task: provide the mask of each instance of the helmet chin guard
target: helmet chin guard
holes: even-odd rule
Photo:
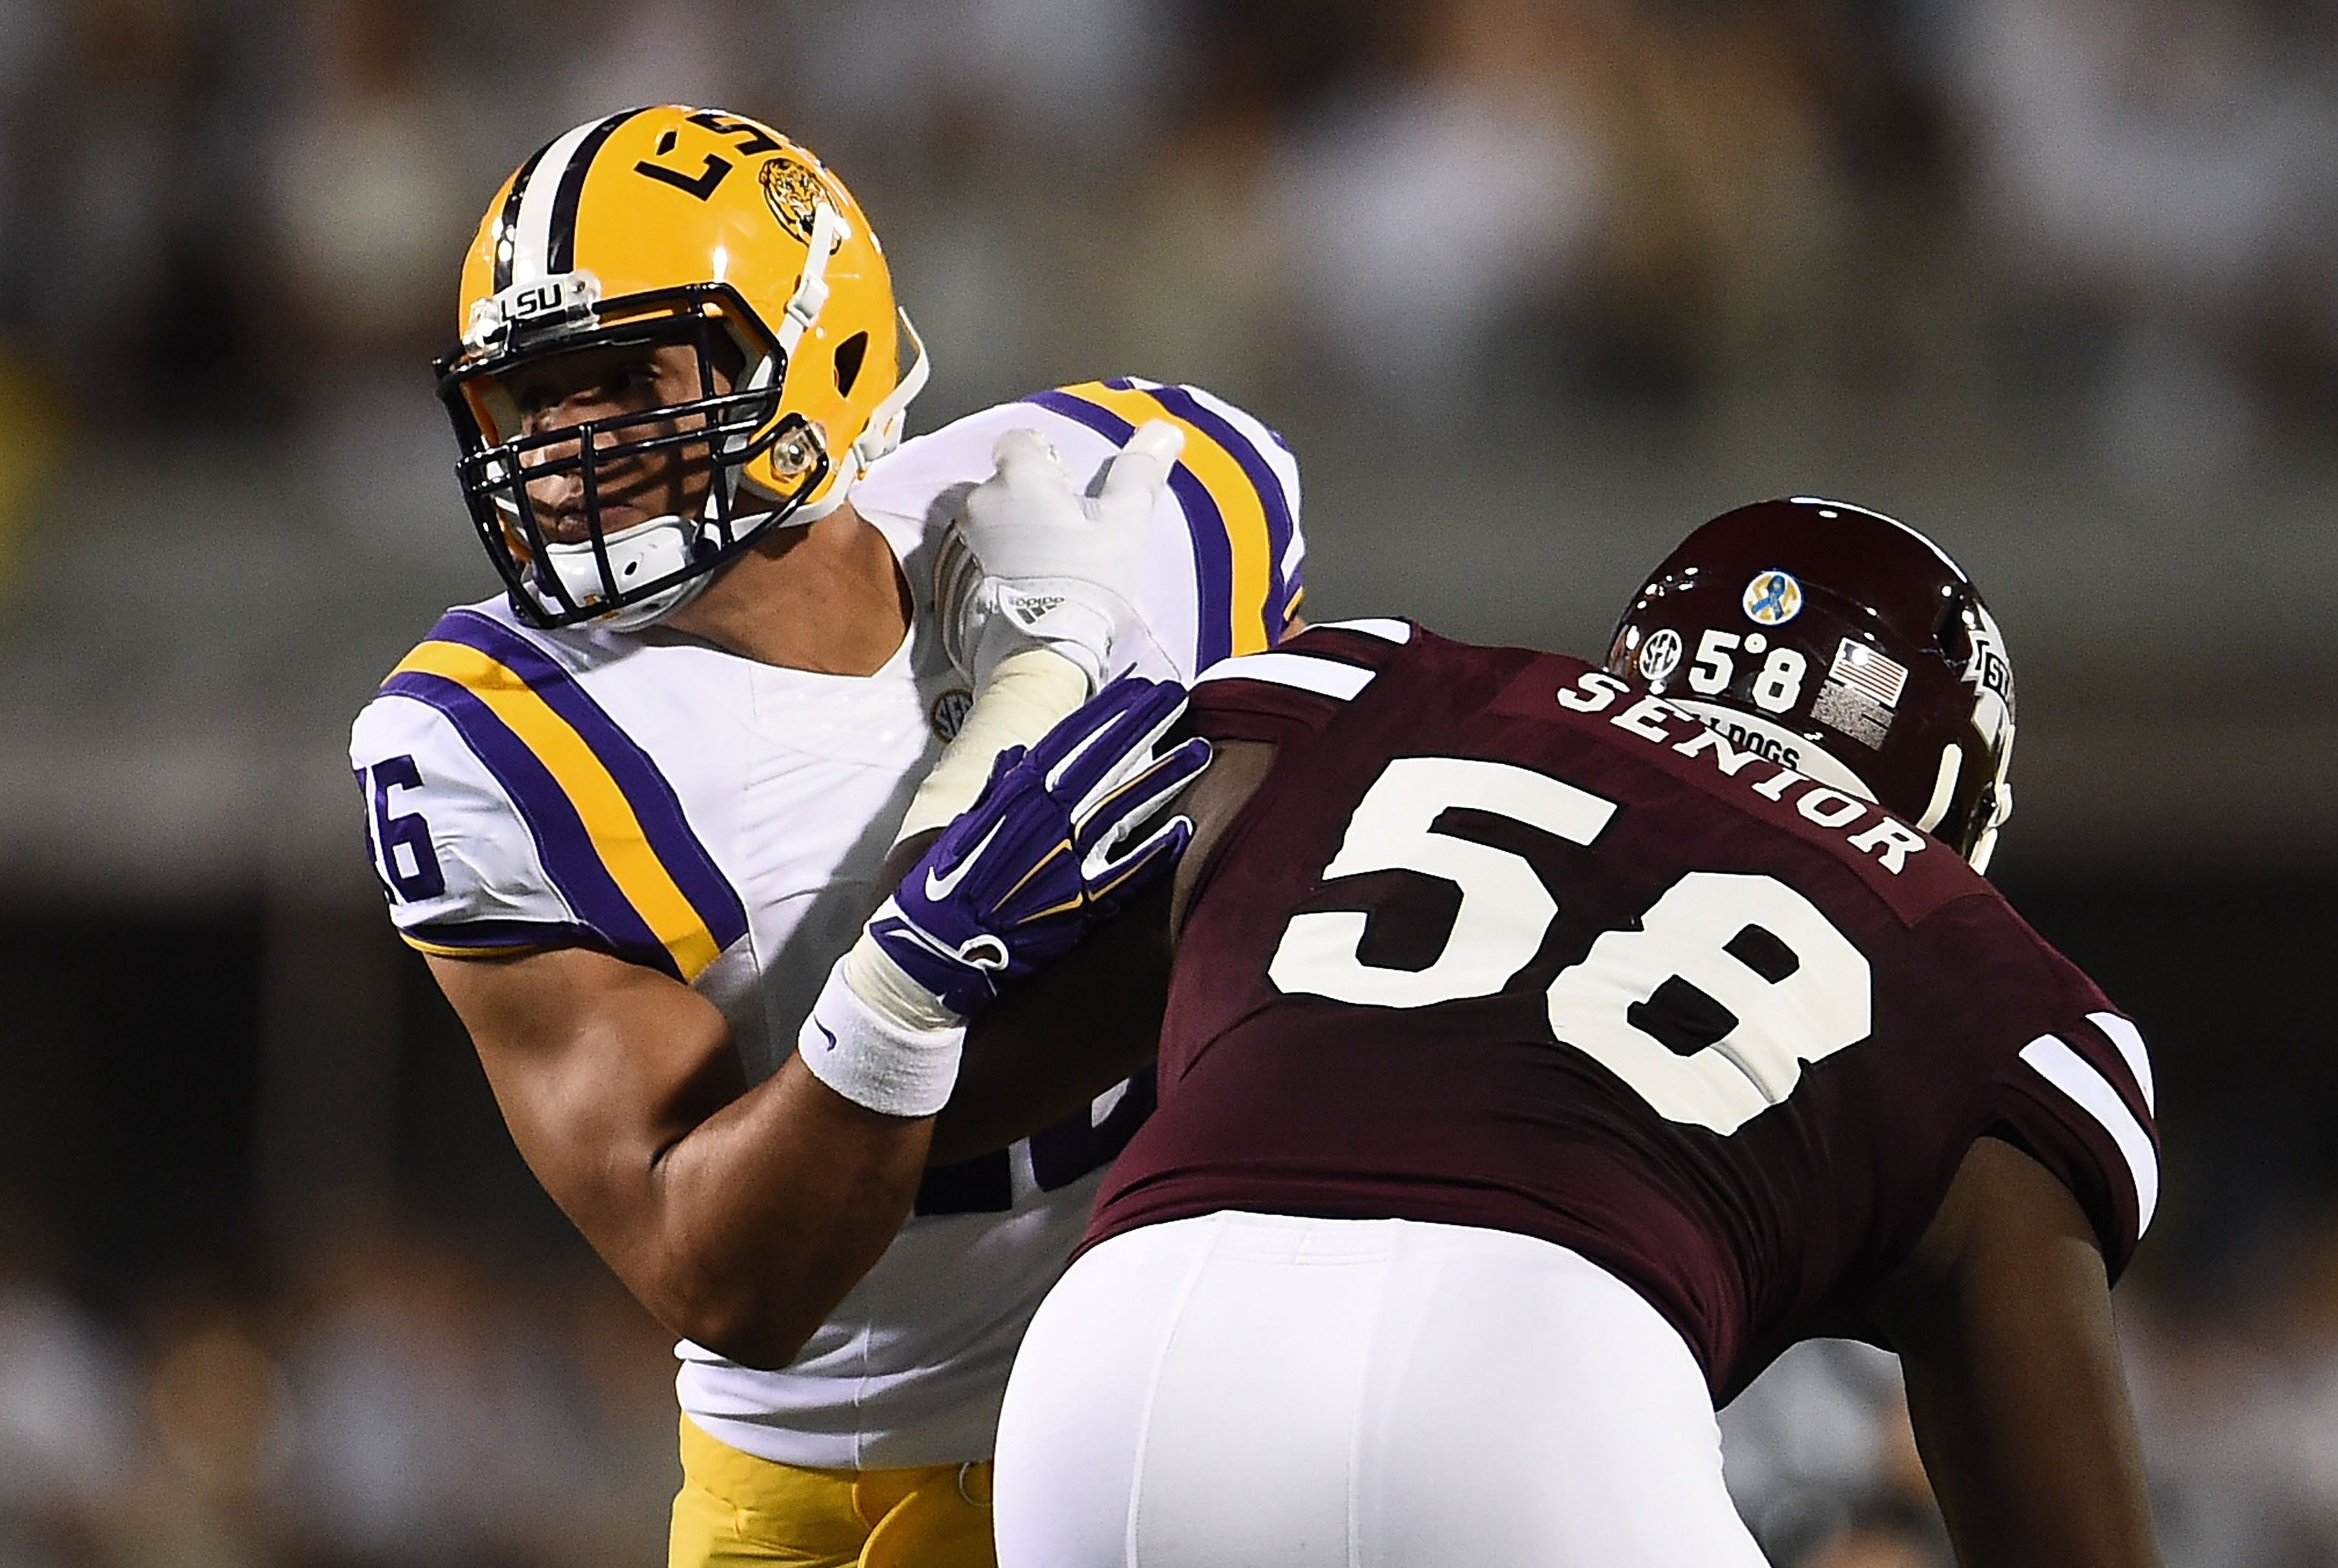
[[[703,522],[672,514],[648,520],[603,537],[597,556],[592,542],[546,544],[543,570],[559,580],[569,599],[584,604],[605,597],[600,563],[605,557],[613,578],[621,586],[633,582],[670,582],[673,586],[626,601],[623,606],[593,617],[592,624],[608,631],[635,631],[657,623],[695,598],[712,580],[710,572],[691,570],[702,554],[722,552],[721,537]],[[750,541],[775,520],[773,513],[736,519],[742,543]]]

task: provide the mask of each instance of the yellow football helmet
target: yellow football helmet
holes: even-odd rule
[[[883,251],[858,202],[814,155],[761,123],[725,113],[669,104],[627,111],[571,129],[530,157],[497,192],[464,261],[459,342],[434,368],[463,449],[457,470],[473,519],[521,617],[542,627],[594,620],[620,630],[654,622],[702,588],[708,574],[772,526],[812,520],[839,506],[867,465],[899,443],[907,406],[928,375],[922,343],[895,303]],[[576,351],[673,342],[696,347],[699,396],[653,409],[530,434],[509,385],[516,372]],[[598,510],[602,477],[652,454],[676,454],[707,467],[702,508],[604,531]],[[567,475],[581,478],[585,537],[548,538],[528,488]],[[900,338],[913,354],[906,372],[898,368]]]

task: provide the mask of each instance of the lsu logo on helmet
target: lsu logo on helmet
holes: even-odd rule
[[[793,236],[809,245],[820,206],[829,197],[819,177],[810,165],[783,154],[766,161],[758,172],[758,180],[772,216]]]

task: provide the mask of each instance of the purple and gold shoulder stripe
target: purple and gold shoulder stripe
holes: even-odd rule
[[[1205,668],[1225,657],[1261,651],[1277,644],[1301,597],[1304,545],[1297,525],[1297,501],[1267,449],[1279,448],[1289,463],[1289,448],[1277,434],[1235,409],[1195,389],[1122,377],[1036,393],[1026,400],[1086,426],[1120,446],[1140,423],[1164,419],[1183,429],[1186,445],[1168,480],[1191,535],[1199,606],[1194,669]]]
[[[526,636],[475,610],[450,611],[382,685],[381,693],[421,701],[444,715],[518,807],[547,876],[583,927],[617,954],[689,981],[747,932],[744,905],[690,825],[677,794],[653,760],[565,670]],[[466,926],[434,926],[421,947],[461,951]],[[506,945],[483,931],[480,948]]]

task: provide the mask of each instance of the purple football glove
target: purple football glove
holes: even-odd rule
[[[1191,819],[1175,815],[1134,843],[1124,843],[1135,829],[1203,772],[1212,757],[1208,742],[1196,736],[1160,753],[1155,749],[1186,708],[1186,691],[1177,684],[1125,676],[1113,682],[1034,746],[1001,752],[981,796],[933,844],[869,922],[869,934],[902,970],[962,1018],[978,1017],[1006,984],[1058,958],[1132,893],[1173,864],[1192,836]]]

